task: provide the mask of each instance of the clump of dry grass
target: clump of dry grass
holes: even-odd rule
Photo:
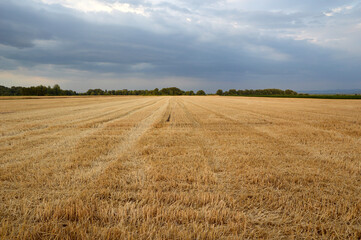
[[[228,239],[251,238],[290,238],[361,239],[361,147],[361,101],[332,100],[220,97],[100,97],[96,98],[66,98],[1,100],[0,167],[1,200],[0,205],[0,239],[98,239]]]

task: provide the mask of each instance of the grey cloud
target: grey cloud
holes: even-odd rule
[[[188,8],[182,7],[180,7],[174,4],[167,2],[164,2],[160,3],[154,6],[162,7],[167,8],[168,8],[175,11],[181,12],[186,14],[190,14],[191,12]]]
[[[0,3],[0,33],[0,43],[6,45],[21,48],[33,47],[35,45],[31,42],[36,39],[50,39],[51,35],[42,29],[27,25],[26,23],[29,21],[29,16],[26,11],[17,11],[17,9],[12,6],[5,5],[4,3]],[[36,25],[36,14],[31,21]]]
[[[182,1],[186,6],[179,6],[174,3],[161,3],[153,6],[164,8],[161,13],[155,10],[149,18],[125,13],[117,13],[113,16],[106,13],[92,14],[79,13],[59,5],[45,5],[28,1],[22,4],[11,2],[0,3],[0,46],[0,55],[7,64],[1,64],[0,69],[14,69],[14,65],[30,68],[40,65],[52,65],[61,69],[85,71],[89,74],[111,74],[114,83],[114,78],[143,78],[153,81],[158,78],[176,77],[180,78],[199,79],[203,84],[208,83],[212,88],[221,87],[226,83],[232,88],[244,88],[261,87],[262,83],[267,87],[293,87],[308,86],[317,81],[322,82],[327,81],[335,86],[342,81],[352,85],[360,83],[358,77],[361,72],[356,66],[360,61],[360,57],[350,57],[347,53],[313,44],[306,40],[296,40],[279,36],[280,33],[297,32],[318,24],[323,25],[326,17],[317,17],[307,12],[284,13],[280,12],[215,9],[204,8],[192,1]],[[215,20],[224,19],[231,21],[239,21],[254,27],[242,31],[213,28],[207,19]],[[183,20],[169,14],[167,8],[185,15]],[[322,1],[317,8],[338,5],[341,1],[333,1],[328,5]],[[286,1],[276,1],[278,5],[290,6]],[[185,18],[189,16],[195,20],[187,24]],[[97,21],[97,19],[107,19],[113,17],[112,21]],[[138,1],[132,4],[147,4],[146,2]],[[213,37],[208,40],[203,37],[208,34]],[[335,56],[343,56],[342,60],[335,58]],[[74,86],[80,86],[81,79]],[[192,12],[194,8],[199,9],[196,13]],[[84,87],[90,82],[83,82]],[[305,5],[312,4],[306,1]]]

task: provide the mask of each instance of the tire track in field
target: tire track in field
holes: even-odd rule
[[[21,134],[17,136],[3,137],[0,138],[2,144],[7,143],[5,144],[14,146],[17,142],[15,141],[21,140],[21,145],[16,146],[25,148],[27,143],[32,143],[33,146],[37,144],[34,143],[41,143],[43,138],[51,135],[55,135],[56,133],[63,132],[69,126],[72,128],[78,128],[80,123],[86,126],[83,122],[86,121],[90,121],[96,119],[100,119],[108,115],[116,114],[121,110],[116,109],[109,112],[99,115],[89,117],[89,115],[93,115],[93,112],[88,113],[80,119],[74,117],[67,120],[57,119],[57,123],[53,124],[49,123],[43,126],[34,128]],[[118,108],[118,106],[112,106],[112,108]],[[95,112],[99,112],[98,108]],[[21,149],[16,150],[20,151]]]
[[[256,140],[255,144],[249,147],[253,150],[238,162],[236,157],[227,161],[226,152],[222,149],[223,159],[221,169],[227,169],[226,173],[221,175],[221,180],[225,188],[224,192],[228,192],[232,195],[237,197],[237,191],[245,193],[238,195],[239,199],[254,207],[244,212],[249,218],[250,222],[258,222],[257,215],[262,214],[262,218],[273,215],[274,221],[285,217],[284,213],[278,209],[284,209],[283,205],[287,206],[288,210],[292,213],[296,212],[292,204],[288,204],[289,201],[301,207],[308,206],[319,206],[313,211],[317,212],[320,211],[325,207],[323,203],[328,201],[341,207],[343,216],[353,213],[349,216],[356,220],[359,212],[356,203],[358,198],[356,193],[360,191],[360,187],[354,184],[358,181],[355,174],[349,179],[345,180],[345,176],[349,176],[349,172],[344,169],[335,169],[334,165],[329,163],[325,164],[326,159],[321,159],[304,149],[264,132],[256,128],[242,123],[230,116],[212,110],[206,107],[197,105],[192,102],[193,106],[212,113],[228,122],[233,122],[229,126],[231,131],[241,138],[244,136]],[[283,192],[284,196],[279,201],[281,208],[272,208],[263,199],[270,191],[277,195],[278,193]],[[330,219],[334,219],[341,228],[351,231],[353,227],[357,226],[357,222],[350,224],[346,223],[338,218],[334,212],[329,211]],[[294,224],[303,225],[308,222],[309,215],[305,213],[302,218],[296,219],[289,216],[287,221]],[[213,140],[215,149],[217,146],[217,135],[221,135],[225,133],[219,132],[209,131],[209,139]],[[307,196],[311,197],[308,201],[301,204],[293,198],[292,194]],[[341,181],[345,184],[341,193],[338,189],[336,194],[333,185],[338,185]],[[334,194],[345,196],[344,201],[334,201]],[[307,184],[310,190],[304,191],[299,189]],[[227,164],[228,161],[232,162],[236,161],[240,166]],[[323,195],[319,196],[319,188],[323,188]],[[257,192],[248,191],[253,188],[258,188]],[[273,206],[277,207],[277,202],[271,202]],[[324,219],[318,219],[318,223],[322,223]],[[220,137],[219,140],[224,142],[224,137]],[[260,147],[261,142],[261,149],[259,154],[257,147]],[[268,156],[267,149],[272,150]],[[252,157],[258,159],[253,163]],[[294,171],[302,168],[302,172]],[[251,199],[248,198],[247,191],[249,192]],[[263,175],[263,172],[267,172],[267,175]],[[293,175],[297,175],[296,179]]]
[[[26,201],[20,197],[13,201],[12,206],[22,206],[17,208],[13,208],[8,211],[13,214],[16,212],[22,215],[25,222],[18,225],[26,225],[26,221],[33,221],[34,217],[43,223],[56,218],[53,213],[47,218],[42,218],[43,214],[47,215],[51,211],[60,211],[63,209],[68,208],[70,204],[88,193],[87,190],[95,184],[95,180],[106,170],[111,166],[122,160],[122,155],[126,152],[132,152],[135,144],[148,129],[153,126],[165,108],[168,99],[163,97],[152,98],[154,103],[146,107],[139,108],[126,116],[131,121],[140,117],[141,121],[134,122],[133,127],[127,129],[118,136],[122,138],[120,144],[115,146],[112,151],[105,155],[99,156],[90,168],[86,168],[66,169],[62,163],[68,161],[59,157],[53,156],[52,159],[42,159],[27,166],[21,166],[18,172],[11,170],[11,175],[15,175],[13,179],[3,179],[4,175],[0,174],[1,183],[5,191],[15,197],[26,193],[30,200]],[[112,129],[118,122],[123,126],[124,117],[111,122],[104,126],[105,131]],[[67,152],[62,152],[66,146],[61,146],[57,149],[53,150],[59,153],[67,156]],[[17,178],[26,168],[28,176]],[[22,210],[23,208],[32,209],[23,214]],[[50,170],[43,162],[40,166],[40,160],[52,167]],[[3,199],[11,202],[11,197]],[[60,218],[67,218],[67,215],[65,215]],[[21,185],[16,184],[23,181]],[[52,175],[47,174],[51,171]],[[53,162],[48,160],[57,160]],[[63,222],[63,219],[58,220]]]
[[[12,188],[18,194],[12,194],[6,189],[0,208],[3,210],[3,225],[10,237],[29,238],[56,238],[60,236],[71,238],[107,238],[180,239],[190,237],[194,239],[242,239],[275,238],[280,239],[289,237],[310,238],[350,238],[359,236],[360,219],[358,199],[346,197],[352,195],[342,189],[345,180],[332,192],[333,177],[321,178],[317,176],[309,182],[296,171],[308,171],[307,166],[310,162],[304,161],[303,165],[293,163],[291,157],[300,157],[305,161],[307,156],[293,154],[285,159],[295,166],[289,168],[276,158],[285,157],[274,153],[293,149],[265,133],[260,133],[260,129],[241,121],[230,111],[224,110],[225,106],[215,107],[210,103],[201,102],[205,107],[190,104],[191,100],[184,98],[169,98],[153,106],[142,109],[132,116],[137,124],[128,126],[123,135],[117,151],[118,144],[108,153],[98,157],[90,167],[72,169],[65,173],[61,167],[50,169],[55,174],[43,180],[53,182],[53,186],[43,181],[36,182],[33,187],[26,187],[26,183]],[[124,127],[115,123],[104,126],[99,132],[106,135],[111,128]],[[57,185],[56,175],[71,179],[63,186]],[[243,147],[253,148],[247,155],[237,149]],[[269,165],[263,165],[263,158],[269,158]],[[151,112],[159,106],[157,114]],[[268,155],[266,149],[275,150]],[[358,195],[359,191],[353,190],[353,194]],[[212,115],[216,112],[222,112],[218,115]],[[213,173],[207,170],[209,165]],[[66,177],[70,173],[74,178]],[[65,161],[59,158],[58,162]],[[250,164],[249,168],[243,166]]]
[[[206,126],[195,114],[191,112],[182,99],[182,101],[179,101],[179,105],[184,112],[186,117],[188,118],[191,123],[191,127],[195,130],[198,130],[203,137],[199,137],[199,141],[202,151],[203,156],[206,158],[206,165],[207,165],[206,169],[214,180],[214,187],[218,190],[224,186],[223,178],[224,178],[221,172],[221,166],[220,162],[218,158],[214,153],[214,147],[216,144],[208,132]]]
[[[80,195],[82,191],[86,191],[90,187],[89,185],[95,184],[96,187],[97,185],[95,180],[105,173],[108,169],[122,161],[122,156],[129,152],[133,152],[133,149],[137,143],[142,137],[145,133],[151,129],[156,127],[156,123],[161,119],[164,114],[169,106],[170,98],[167,99],[163,98],[156,102],[158,107],[155,111],[143,109],[141,113],[146,112],[144,117],[137,123],[127,131],[126,131],[120,136],[121,138],[119,142],[106,154],[99,155],[97,158],[92,161],[90,166],[83,168],[77,168],[71,176],[70,182],[66,184],[74,186],[79,190]],[[143,172],[142,171],[143,166],[138,169],[139,172]],[[77,188],[81,187],[76,183],[80,183],[83,187],[79,189]]]
[[[301,137],[303,132],[312,133],[317,132],[319,136],[329,139],[341,140],[341,139],[349,142],[353,142],[354,147],[355,146],[359,145],[360,140],[361,128],[358,130],[355,124],[357,122],[353,121],[351,123],[353,127],[351,132],[350,129],[346,129],[344,124],[342,127],[335,128],[334,125],[331,130],[319,123],[312,124],[308,122],[299,121],[295,116],[293,120],[280,117],[274,116],[268,113],[262,114],[253,110],[245,109],[244,108],[240,109],[234,106],[228,104],[223,107],[233,109],[246,112],[258,119],[264,119],[264,122],[252,123],[258,125],[255,127],[261,130],[259,131],[266,131],[268,126],[272,127],[275,119],[278,120],[277,124],[281,125],[280,123],[287,125],[288,126],[284,126],[289,129],[294,129]],[[343,123],[350,124],[349,119],[348,121],[344,120],[336,119]],[[285,133],[278,133],[279,137],[283,137],[281,135]],[[294,144],[297,145],[303,145],[299,142]],[[292,139],[295,141],[300,140],[298,136],[297,139]],[[283,126],[279,126],[280,129],[283,129]],[[302,129],[305,131],[299,131],[299,129]],[[325,150],[320,149],[321,152]],[[361,155],[361,152],[357,153]],[[313,113],[316,115],[318,113]],[[323,118],[322,122],[325,120]],[[290,136],[287,134],[288,138]],[[309,121],[309,118],[306,120]],[[306,131],[304,129],[308,129]],[[231,103],[234,104],[234,102]]]
[[[154,124],[155,128],[160,128],[165,124],[171,120],[173,108],[174,98],[172,97],[170,97],[167,102],[166,107],[160,119]]]
[[[23,127],[23,123],[31,120],[31,123],[38,124],[45,123],[51,120],[61,118],[66,118],[63,120],[67,120],[66,116],[76,113],[76,114],[80,113],[84,111],[91,112],[91,111],[96,112],[100,108],[107,108],[114,107],[114,102],[117,99],[113,99],[114,101],[103,101],[99,103],[95,102],[78,102],[74,105],[68,106],[64,106],[58,102],[52,103],[55,105],[48,109],[32,109],[24,113],[22,110],[14,111],[12,115],[8,115],[7,118],[0,119],[5,128],[8,124],[8,122],[13,123],[15,118],[17,125],[8,126],[17,129]],[[12,129],[2,129],[2,131],[9,131]],[[132,100],[126,101],[125,99],[124,103],[128,102]],[[119,104],[123,103],[121,100]]]
[[[58,138],[56,144],[53,148],[49,148],[49,143],[47,142],[42,143],[38,148],[36,152],[38,152],[41,154],[36,154],[33,149],[27,149],[27,151],[23,151],[22,158],[14,159],[16,160],[10,158],[7,162],[1,162],[0,166],[5,173],[7,168],[11,169],[15,167],[20,163],[24,165],[34,164],[34,160],[36,162],[45,159],[52,153],[59,152],[59,148],[63,148],[70,143],[77,142],[84,138],[88,137],[89,135],[96,134],[102,131],[107,125],[112,124],[130,115],[141,111],[145,108],[151,107],[153,105],[158,103],[159,99],[155,102],[153,98],[152,100],[147,102],[147,103],[140,106],[132,109],[113,118],[102,122],[97,128],[89,128],[83,131],[77,135],[73,135],[70,133],[68,137],[62,138]],[[71,146],[67,147],[71,149]],[[60,129],[58,132],[62,130]]]
[[[345,138],[354,138],[352,139],[358,138],[361,133],[361,128],[352,130],[358,130],[351,132],[343,128],[337,128],[339,129],[332,128],[332,130],[326,129],[328,128],[322,127],[319,123],[318,125],[312,124],[308,122],[300,122],[298,118],[291,115],[295,113],[299,114],[300,111],[295,111],[287,116],[293,119],[286,119],[281,117],[275,116],[270,113],[260,113],[255,110],[246,109],[241,107],[241,108],[230,105],[231,104],[236,104],[236,102],[228,101],[230,104],[225,104],[223,107],[240,111],[247,112],[252,115],[260,119],[264,119],[266,121],[265,124],[269,124],[272,123],[272,120],[275,119],[279,120],[281,122],[288,123],[291,125],[296,125],[300,127],[308,127],[313,129],[316,131],[324,132],[332,134],[337,134],[341,137]],[[336,117],[337,115],[329,113],[323,113],[311,111],[306,111],[302,110],[302,113],[308,112],[314,115],[323,115]],[[346,124],[355,124],[355,122],[353,121],[341,119],[336,120]],[[350,115],[348,118],[352,118]],[[314,119],[313,117],[309,119]],[[262,122],[259,123],[262,124]]]
[[[321,169],[325,168],[323,162],[333,162],[334,164],[338,163],[343,171],[354,176],[361,174],[361,164],[354,161],[345,161],[341,164],[337,159],[331,159],[329,155],[321,154],[320,155],[320,151],[325,151],[322,149],[316,149],[307,145],[297,143],[289,141],[286,141],[282,139],[284,136],[271,131],[271,130],[266,128],[264,124],[260,124],[255,126],[245,123],[237,119],[221,113],[220,111],[218,112],[213,111],[207,108],[204,109],[207,109],[217,116],[225,118],[243,125],[244,127],[248,127],[253,129],[259,133],[272,139],[272,141],[277,142],[282,146],[287,145],[294,150],[296,150],[297,155],[302,156],[308,155],[312,157],[312,159],[317,159],[320,163],[316,165],[318,165]],[[320,131],[318,132],[337,133],[341,135],[337,137],[343,139],[347,141],[352,141],[354,146],[358,146],[360,142],[360,139],[356,139],[347,135],[346,136],[338,132],[318,128],[308,124],[304,124],[300,122],[295,122],[295,123],[290,120],[284,119],[280,117],[276,117],[266,116],[266,117],[271,120],[267,120],[273,122],[272,118],[273,119],[278,119],[283,122],[287,122],[290,124],[297,126],[293,128],[307,128],[311,129],[305,132],[309,132]],[[264,115],[257,113],[252,114],[258,118],[264,119],[265,117]],[[223,108],[236,109],[238,108],[227,105]],[[355,147],[353,150],[354,154],[356,154],[361,154]],[[332,171],[335,169],[328,169],[328,171]],[[354,155],[353,158],[358,158]],[[267,122],[265,123],[267,126]]]
[[[164,98],[157,102],[162,105],[154,111],[149,111],[146,115],[140,122],[136,123],[134,127],[122,134],[122,138],[120,142],[107,154],[99,157],[93,162],[91,167],[85,171],[83,169],[73,175],[75,176],[81,176],[81,181],[89,181],[96,178],[107,170],[111,165],[116,163],[121,159],[124,154],[132,149],[143,135],[147,132],[150,128],[155,127],[157,121],[162,115],[168,109],[170,104],[171,98],[167,98],[167,104],[164,104]],[[77,182],[80,178],[76,177],[72,180]]]
[[[209,168],[213,175],[216,180],[217,190],[223,193],[228,191],[225,189],[231,189],[232,181],[233,180],[229,180],[229,172],[225,171],[224,158],[228,157],[223,155],[220,156],[219,153],[223,151],[219,149],[220,144],[216,136],[223,135],[218,130],[214,131],[213,126],[217,127],[221,124],[227,127],[228,131],[236,131],[241,128],[242,125],[240,124],[234,119],[228,116],[199,105],[189,101],[183,101],[181,105],[186,114],[194,123],[194,127],[198,128],[202,135],[203,135],[200,139],[200,145],[202,148],[202,153],[207,159],[207,163]],[[207,112],[211,112],[224,121],[225,124],[219,123],[214,124],[202,121],[202,112],[193,110],[193,111],[187,106],[192,105]],[[227,195],[223,197],[229,201],[233,201],[232,195]],[[247,132],[249,131],[246,129],[242,128],[242,131]],[[238,215],[239,212],[236,211]]]
[[[201,125],[200,121],[196,117],[195,115],[191,113],[184,103],[184,100],[179,98],[176,100],[178,100],[177,102],[180,107],[184,112],[186,117],[187,117],[193,128],[199,128]]]
[[[82,119],[74,121],[79,125],[73,125],[72,128],[68,128],[63,124],[59,124],[49,128],[53,131],[49,131],[49,129],[45,129],[40,133],[31,138],[26,138],[24,141],[21,137],[21,144],[15,141],[16,142],[4,141],[11,146],[12,146],[11,151],[25,151],[23,155],[24,157],[33,155],[33,149],[35,146],[39,152],[41,148],[48,148],[48,141],[44,141],[44,138],[48,138],[54,144],[60,144],[68,139],[63,139],[56,136],[58,133],[63,135],[68,131],[70,136],[74,132],[73,128],[75,128],[75,131],[81,129],[80,136],[96,131],[98,128],[102,128],[104,124],[111,123],[119,118],[125,117],[134,112],[146,107],[156,104],[151,100],[143,104],[134,108],[132,105],[127,112],[123,113],[124,109],[119,110],[119,109],[112,111],[112,113],[106,113],[99,116],[89,118],[88,117],[85,124]],[[9,147],[5,146],[1,151],[7,152]],[[4,163],[4,158],[0,161],[0,165]],[[92,122],[88,119],[93,119],[93,122]],[[48,137],[49,135],[53,135],[53,137]],[[112,116],[115,112],[117,114]],[[8,162],[12,160],[11,157]],[[99,119],[97,120],[94,122],[95,119]],[[110,115],[111,117],[107,117]]]
[[[96,169],[95,173],[88,174],[87,179],[95,179],[91,187],[94,189],[99,189],[99,186],[104,186],[104,188],[108,188],[114,184],[113,182],[109,182],[107,176],[115,177],[113,173],[114,172],[118,173],[117,180],[126,182],[133,181],[143,186],[146,178],[146,171],[150,168],[147,163],[147,162],[140,158],[141,152],[131,151],[131,148],[141,148],[142,143],[139,143],[144,137],[155,132],[157,135],[161,130],[162,128],[171,124],[170,119],[173,121],[172,114],[174,111],[175,102],[174,97],[168,97],[166,102],[155,112],[148,114],[148,117],[143,120],[140,128],[134,127],[134,131],[130,132],[130,139],[131,144],[122,143],[128,145],[119,153],[114,154],[115,158],[105,166],[101,166]],[[97,191],[96,195],[103,195],[97,190],[93,191]],[[127,178],[127,181],[122,179]]]
[[[209,140],[205,137],[206,133],[202,124],[197,117],[188,110],[184,103],[183,99],[178,97],[173,97],[168,107],[160,121],[155,125],[158,127],[149,132],[148,141],[143,141],[143,145],[149,145],[149,138],[153,139],[152,136],[156,134],[160,136],[164,134],[168,135],[167,140],[169,142],[160,141],[161,147],[165,152],[180,151],[176,148],[184,149],[181,154],[183,155],[191,146],[195,147],[200,150],[195,152],[191,149],[190,148],[189,156],[199,155],[200,159],[195,164],[197,169],[197,176],[191,174],[185,179],[182,177],[175,181],[180,181],[187,185],[192,186],[194,182],[198,182],[198,184],[203,185],[209,183],[213,184],[212,189],[217,188],[218,184],[216,173],[213,171],[215,159],[210,148]],[[172,166],[166,167],[153,162],[152,160],[143,159],[146,171],[144,174],[144,179],[151,179],[158,181],[163,179],[163,174],[172,176],[172,173],[168,173],[168,171],[174,172],[169,168],[176,168],[176,171],[185,172],[192,170],[186,166],[176,161],[176,159],[180,157],[176,155],[169,158],[173,160],[165,159],[168,165],[173,161],[175,161]],[[179,145],[182,141],[186,141],[183,145]],[[149,172],[153,172],[151,176],[147,176]],[[169,113],[172,116],[168,122]],[[184,159],[186,163],[189,159]],[[189,139],[189,143],[185,139]],[[155,170],[159,167],[159,171]],[[158,141],[154,139],[153,141]]]
[[[104,108],[105,113],[98,115],[89,117],[89,115],[98,114],[100,106],[95,106],[98,108],[94,108],[87,106],[87,109],[91,109],[91,111],[87,112],[83,118],[79,118],[79,116],[75,119],[74,117],[69,119],[68,115],[74,114],[73,111],[77,111],[79,109],[75,109],[70,112],[62,113],[60,118],[57,116],[53,117],[51,114],[49,118],[44,120],[45,124],[38,124],[38,126],[34,126],[29,129],[19,129],[19,126],[15,126],[14,129],[18,129],[16,133],[11,132],[7,134],[5,132],[2,132],[2,139],[11,140],[13,136],[19,135],[21,136],[16,136],[22,138],[26,137],[30,137],[34,135],[34,131],[41,129],[36,134],[44,134],[44,133],[48,134],[50,129],[65,126],[68,124],[72,124],[75,128],[74,124],[78,124],[87,121],[91,121],[98,118],[104,117],[120,111],[119,110],[118,107],[130,102],[137,102],[135,101],[128,101],[124,102],[120,102],[116,105],[114,105],[114,102],[108,102],[105,104],[110,105],[105,109],[110,109],[110,111],[106,111]],[[59,122],[62,124],[49,125],[49,120],[56,117],[57,122]],[[6,139],[5,136],[10,136],[10,138]],[[48,115],[43,118],[49,117],[49,113],[46,114]],[[17,119],[15,121],[21,121],[23,120]],[[12,130],[6,131],[8,132]]]
[[[172,98],[169,105],[164,113],[154,125],[155,127],[146,132],[137,147],[141,153],[132,155],[124,162],[118,161],[101,176],[87,193],[82,195],[84,199],[91,197],[96,200],[86,208],[96,208],[95,201],[108,201],[115,200],[117,205],[109,207],[109,213],[117,212],[124,207],[132,206],[124,220],[119,217],[124,227],[138,227],[131,224],[142,218],[155,226],[154,231],[160,231],[158,219],[169,219],[170,223],[182,229],[189,227],[193,221],[203,221],[204,212],[207,212],[206,221],[220,228],[224,228],[222,221],[211,217],[220,211],[224,217],[229,213],[236,218],[240,216],[240,212],[234,213],[230,207],[224,207],[228,197],[221,193],[218,180],[211,168],[209,161],[212,156],[212,145],[208,144],[206,132],[201,127],[197,118],[187,109],[183,108],[182,99]],[[183,214],[182,219],[173,219]],[[153,208],[158,210],[155,212],[149,212]],[[96,219],[95,215],[91,215],[90,219]],[[215,206],[217,210],[208,210]],[[167,121],[170,112],[172,117]],[[109,218],[115,216],[110,213]],[[187,211],[190,215],[184,215]],[[144,224],[141,220],[138,224]]]
[[[244,132],[244,135],[252,135],[257,138],[257,137],[261,137],[266,140],[262,140],[263,143],[272,146],[273,149],[278,149],[278,146],[283,146],[287,145],[291,147],[289,144],[281,140],[271,136],[259,130],[255,127],[225,114],[221,113],[221,111],[215,111],[199,104],[193,103],[195,102],[190,102],[192,105],[199,108],[209,112],[229,123],[232,123],[228,126],[230,129],[230,131],[240,131]],[[293,147],[292,149],[297,156],[303,156],[307,154],[309,154],[308,153],[296,147]],[[283,154],[283,158],[291,160],[291,159],[285,157],[283,152],[280,152]],[[215,134],[211,132],[210,132],[210,134]],[[292,159],[295,160],[297,159]]]
[[[287,151],[278,151],[282,156],[284,160],[284,164],[295,163],[303,164],[305,160],[306,161],[311,163],[310,167],[315,168],[316,172],[320,170],[330,172],[330,176],[331,175],[335,176],[335,169],[329,167],[333,164],[324,164],[324,162],[332,162],[328,156],[318,154],[307,146],[295,144],[291,142],[281,139],[282,136],[280,135],[271,134],[269,131],[265,131],[256,126],[249,125],[233,117],[229,116],[225,114],[220,111],[215,111],[194,102],[190,102],[190,104],[205,110],[227,121],[231,122],[236,125],[231,127],[236,130],[238,124],[238,129],[244,130],[248,135],[252,133],[256,136],[262,137],[264,143],[273,146],[269,149],[279,149],[281,145]],[[354,166],[348,166],[345,164],[343,164],[342,168],[336,170],[340,170],[343,172],[342,175],[346,174],[347,175],[351,174],[354,176],[360,175],[361,171],[360,167],[355,169]],[[292,156],[289,155],[288,152],[292,152]],[[295,155],[298,158],[294,158]],[[334,161],[335,164],[338,161]]]

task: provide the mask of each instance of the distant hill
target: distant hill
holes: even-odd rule
[[[297,92],[299,93],[318,94],[361,94],[361,89],[332,89],[330,90],[301,90]]]

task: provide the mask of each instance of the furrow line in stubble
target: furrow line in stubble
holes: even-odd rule
[[[222,113],[214,111],[208,108],[198,104],[191,102],[191,104],[207,111],[211,112],[222,119],[230,121],[237,124],[246,130],[247,128],[247,135],[252,133],[264,138],[268,139],[266,143],[275,145],[274,149],[278,149],[277,145],[278,146],[287,146],[288,151],[292,151],[297,155],[301,157],[295,158],[290,159],[285,152],[285,160],[293,162],[308,160],[312,162],[314,168],[321,169],[329,171],[333,169],[324,169],[325,163],[331,161],[327,156],[318,154],[311,149],[306,146],[298,145],[283,140],[279,137],[282,137],[263,130],[254,126],[252,126]],[[345,166],[344,168],[339,170],[345,171],[348,175],[351,171],[354,174],[361,174],[361,168],[354,170],[349,167]],[[309,156],[306,158],[303,156]]]
[[[232,109],[244,112],[247,112],[248,115],[254,116],[260,119],[263,119],[265,125],[266,124],[271,124],[273,123],[275,119],[281,122],[287,123],[297,127],[298,128],[303,128],[305,127],[313,129],[312,131],[318,131],[333,134],[337,133],[339,137],[351,139],[359,138],[359,136],[355,137],[355,133],[351,134],[350,132],[346,132],[345,129],[340,128],[338,129],[333,129],[331,130],[325,129],[320,126],[316,126],[307,122],[303,122],[297,121],[298,119],[297,118],[291,119],[287,119],[280,117],[272,115],[269,113],[259,113],[259,111],[251,110],[238,107],[232,106],[235,102],[233,102],[227,101],[231,104],[224,104],[223,107],[225,108]],[[307,112],[311,113],[315,115],[330,115],[327,113],[319,113],[311,111],[306,111],[302,110],[303,113]],[[338,119],[338,121],[342,121],[342,122],[350,124],[351,123],[347,120],[342,120]],[[358,131],[358,136],[361,132],[359,131]]]
[[[167,104],[163,104],[155,111],[150,113],[142,120],[127,132],[122,135],[123,139],[107,156],[100,156],[101,159],[96,160],[93,164],[93,167],[86,172],[81,174],[83,180],[86,179],[93,179],[100,175],[113,164],[120,160],[122,155],[133,148],[142,136],[150,129],[156,127],[157,123],[163,116],[169,106],[170,98],[168,98]],[[72,181],[77,181],[76,176]],[[163,102],[164,98],[159,102],[159,104]],[[79,174],[74,174],[74,176],[81,175]]]
[[[105,124],[109,122],[110,123],[118,118],[126,116],[139,109],[152,105],[152,101],[148,101],[145,103],[135,108],[134,106],[130,106],[130,110],[126,113],[122,113],[123,109],[119,109],[115,110],[110,113],[106,113],[99,116],[91,117],[86,119],[84,124],[84,119],[79,119],[70,124],[69,122],[65,124],[61,122],[61,123],[51,127],[45,128],[35,135],[35,133],[30,133],[24,136],[19,136],[11,141],[12,140],[8,138],[2,137],[0,141],[0,145],[5,143],[9,145],[15,145],[18,149],[15,151],[19,151],[29,148],[28,144],[34,145],[38,148],[46,144],[43,140],[43,138],[60,133],[66,131],[70,131],[72,132],[74,128],[78,129],[80,128],[87,132],[91,129],[96,128],[101,128]],[[15,140],[19,141],[19,137],[21,141],[21,145]],[[112,117],[108,118],[103,118],[108,116],[113,115]],[[65,126],[70,125],[70,128]],[[51,140],[55,143],[57,141]]]
[[[64,138],[59,138],[57,144],[55,145],[60,146],[62,146],[66,144],[72,137],[75,141],[79,141],[79,140],[97,132],[102,130],[106,125],[111,124],[119,120],[132,114],[142,110],[144,108],[150,107],[151,106],[157,103],[157,101],[148,101],[147,104],[134,108],[111,119],[104,121],[96,128],[88,128],[77,135],[74,136],[70,134],[68,137]],[[48,144],[49,143],[45,142],[37,146],[37,152],[40,152],[40,155],[35,158],[38,159],[42,159],[50,153],[52,152],[56,152],[58,148],[55,148],[49,149],[45,151],[41,151],[41,149],[42,145],[46,150]],[[28,161],[33,161],[33,157],[32,159],[21,159],[19,158],[15,160],[10,158],[11,159],[5,162],[1,159],[0,165],[2,168],[14,166],[15,165],[19,162],[23,162],[23,160]],[[34,151],[33,150],[28,148],[25,145],[25,151],[26,149],[29,153]],[[29,156],[29,154],[25,152],[22,156],[27,157],[25,156]],[[61,132],[62,130],[63,129],[59,129],[55,132]]]
[[[87,113],[85,117],[78,119],[71,118],[67,121],[68,115],[75,114],[72,112],[70,112],[66,115],[56,119],[59,124],[48,126],[47,122],[48,123],[51,117],[46,119],[42,122],[39,122],[40,126],[29,128],[31,129],[19,129],[19,126],[14,127],[15,132],[11,132],[11,129],[6,131],[11,133],[2,133],[2,139],[6,139],[8,141],[15,137],[31,137],[35,131],[37,135],[42,134],[49,134],[49,129],[55,130],[62,127],[68,125],[72,128],[77,127],[77,124],[81,124],[82,122],[89,121],[93,121],[93,120],[108,116],[115,113],[119,112],[118,106],[123,105],[130,102],[129,101],[125,102],[119,102],[115,107],[114,103],[110,103],[112,105],[102,110],[102,114],[94,116],[89,116],[97,113],[100,109],[95,109],[88,113]],[[108,108],[112,110],[107,111]],[[41,130],[37,132],[37,130]],[[65,118],[65,120],[62,119]]]

